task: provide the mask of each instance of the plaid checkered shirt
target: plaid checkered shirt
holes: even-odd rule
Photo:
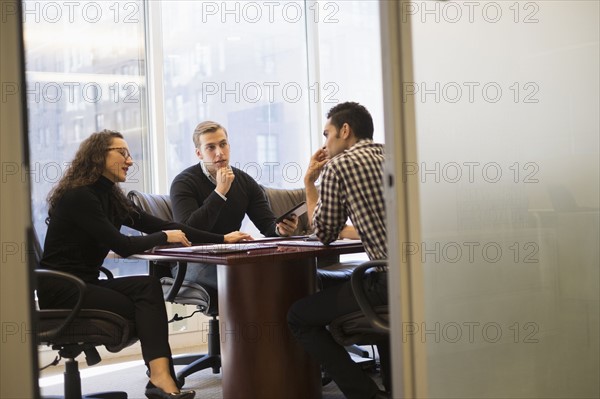
[[[349,217],[360,236],[366,251],[371,260],[387,258],[387,239],[385,221],[385,213],[383,191],[383,168],[384,156],[383,145],[375,143],[371,140],[363,139],[348,149],[331,159],[324,167],[321,175],[320,196],[313,217],[313,224],[317,236],[321,242],[327,244],[337,239],[340,232]]]

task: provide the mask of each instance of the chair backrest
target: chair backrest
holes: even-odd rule
[[[128,199],[132,201],[135,205],[148,214],[158,217],[164,220],[171,221],[173,220],[173,216],[170,198],[168,195],[152,194],[145,193],[135,190],[130,190],[127,195]],[[170,268],[162,266],[164,267],[155,267],[157,262],[150,262],[150,274],[160,279],[164,277],[171,277]]]
[[[173,220],[173,214],[169,195],[153,194],[144,193],[136,190],[130,190],[127,195],[132,202],[146,212],[162,219],[167,220]],[[283,189],[261,186],[266,196],[273,213],[277,216],[282,214],[297,204],[305,200],[305,188],[291,189]],[[310,231],[307,214],[303,214],[299,219],[298,228],[296,232],[297,235],[310,234]]]
[[[209,287],[203,287],[198,284],[192,282],[184,281],[185,269],[188,266],[183,262],[179,262],[178,273],[177,278],[172,278],[170,265],[159,262],[150,262],[150,274],[160,278],[165,300],[170,302],[187,305],[195,305],[204,313],[210,315],[217,313],[216,298],[216,292],[212,292]],[[128,192],[127,196],[134,204],[147,213],[165,220],[173,221],[173,214],[169,195],[151,194],[140,192],[136,190],[132,190]],[[216,299],[211,302],[211,296]]]
[[[168,195],[152,194],[145,193],[134,190],[128,192],[127,196],[134,204],[147,213],[162,219],[164,220],[173,221],[173,215],[170,198]]]
[[[284,189],[261,186],[261,187],[265,193],[271,209],[276,216],[280,216],[297,204],[305,200],[305,188],[289,189]],[[307,215],[305,214],[299,217],[298,227],[294,233],[294,235],[308,235],[312,233],[309,223]]]
[[[306,200],[306,193],[304,188],[288,189],[284,189],[261,186],[266,196],[272,211],[276,216],[280,216],[299,203]],[[299,217],[298,226],[292,235],[311,235],[313,232],[308,219],[308,215],[305,213]],[[317,259],[317,265],[319,268],[336,264],[338,264],[340,258],[338,254],[324,257],[322,256]],[[335,272],[336,275],[341,276],[340,272]]]

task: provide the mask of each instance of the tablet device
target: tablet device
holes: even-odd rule
[[[276,223],[280,223],[281,222],[285,219],[289,219],[290,218],[294,215],[298,216],[298,217],[307,212],[307,208],[305,200],[292,208],[276,219]]]

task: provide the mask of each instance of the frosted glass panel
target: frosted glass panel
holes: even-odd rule
[[[404,244],[403,256],[419,256],[424,265],[426,322],[409,330],[427,343],[428,395],[439,398],[528,397],[599,397],[599,389],[599,145],[599,2],[583,1],[511,2],[427,2],[405,2],[402,16],[413,20],[414,82],[404,82],[404,100],[415,99],[419,162],[403,165],[403,179],[417,179],[420,183],[422,242]]]

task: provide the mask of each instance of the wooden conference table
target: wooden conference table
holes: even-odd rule
[[[222,369],[222,390],[224,398],[295,398],[304,399],[321,398],[321,378],[319,366],[296,341],[288,327],[286,317],[289,308],[296,300],[316,292],[317,286],[316,270],[317,258],[352,253],[364,252],[362,244],[356,242],[337,246],[289,246],[293,242],[266,240],[259,243],[274,246],[240,252],[212,254],[192,252],[186,249],[156,249],[137,257],[151,260],[208,263],[217,265]]]

